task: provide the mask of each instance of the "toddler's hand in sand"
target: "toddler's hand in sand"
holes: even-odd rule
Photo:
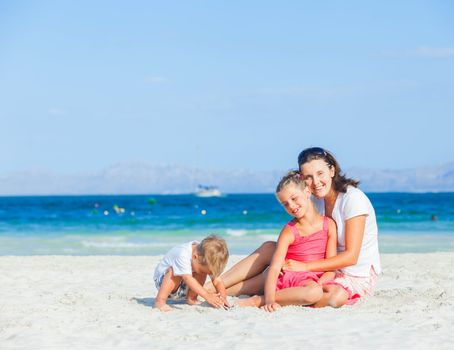
[[[275,302],[271,303],[269,303],[262,306],[261,308],[266,311],[268,312],[272,312],[277,311],[277,310],[282,307],[277,303]]]
[[[219,293],[209,293],[206,299],[207,302],[211,305],[216,308],[220,308],[224,303]]]
[[[225,296],[221,296],[221,298],[223,302],[223,307],[226,309],[228,309],[232,307],[228,302],[226,297]]]

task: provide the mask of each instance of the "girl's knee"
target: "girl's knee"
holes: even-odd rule
[[[298,304],[303,305],[310,305],[314,304],[320,300],[323,296],[323,290],[321,286],[314,282],[310,282],[309,284],[304,285],[303,290],[304,288],[304,292],[300,293],[300,300],[298,300]]]
[[[318,301],[323,297],[323,290],[321,286],[315,283],[313,284],[315,285],[311,285],[308,290],[308,292],[306,296],[307,302],[310,304],[314,304]]]

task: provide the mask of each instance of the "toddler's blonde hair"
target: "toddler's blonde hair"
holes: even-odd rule
[[[207,266],[211,273],[214,277],[218,277],[223,271],[227,263],[229,256],[229,252],[225,240],[218,236],[214,235],[210,235],[204,239],[198,244],[197,249],[197,253],[199,257],[201,264]]]

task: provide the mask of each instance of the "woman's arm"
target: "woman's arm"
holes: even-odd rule
[[[268,312],[276,311],[274,310],[280,306],[275,303],[276,290],[276,286],[277,280],[283,266],[288,247],[294,240],[293,234],[290,229],[286,226],[281,232],[277,242],[277,246],[272,258],[271,262],[266,279],[264,288],[265,304],[263,307]]]
[[[306,263],[297,262],[290,260],[285,263],[284,268],[289,270],[300,271],[330,271],[343,268],[349,266],[355,265],[358,259],[364,234],[365,227],[366,215],[360,215],[345,221],[345,251],[341,252],[335,256],[326,259],[308,262]]]
[[[331,258],[337,255],[337,228],[335,223],[333,219],[328,218],[328,237],[325,255],[325,259]],[[319,278],[318,283],[321,285],[326,282],[333,279],[335,276],[335,272],[331,271],[327,271]]]

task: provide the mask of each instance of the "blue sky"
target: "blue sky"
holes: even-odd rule
[[[281,1],[1,1],[0,6],[0,142],[0,173],[41,169],[67,173],[95,171],[115,163],[136,161],[159,165],[178,164],[210,169],[286,170],[295,165],[298,152],[307,146],[320,145],[334,151],[343,167],[389,168],[398,169],[436,165],[454,160],[454,3],[450,1]]]

